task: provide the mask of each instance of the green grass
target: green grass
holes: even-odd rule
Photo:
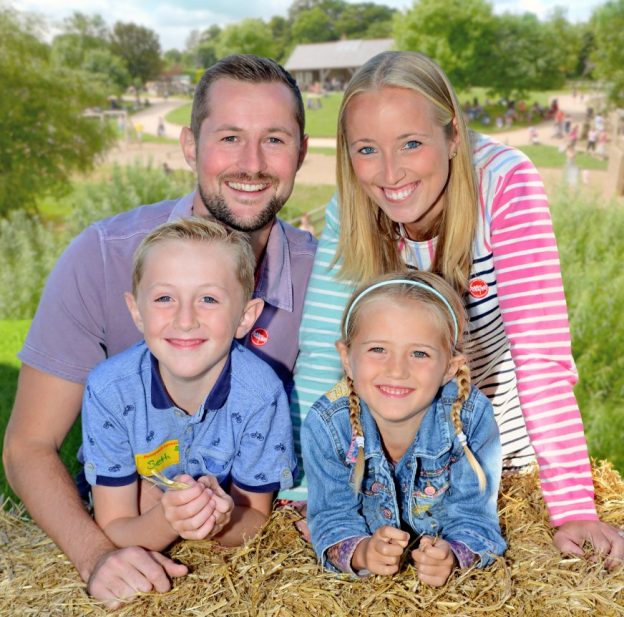
[[[566,155],[555,146],[543,145],[528,145],[517,148],[522,151],[529,157],[536,167],[553,168],[564,168],[566,161]],[[577,152],[576,159],[576,163],[580,169],[597,170],[606,170],[609,162],[600,160],[583,152]]]
[[[182,126],[189,126],[191,117],[192,103],[186,103],[181,106],[174,109],[165,115],[165,120],[170,123],[175,124]]]

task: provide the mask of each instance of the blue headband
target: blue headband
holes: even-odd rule
[[[452,318],[454,329],[454,347],[458,343],[458,323],[455,313],[447,299],[438,291],[429,285],[422,282],[409,279],[393,279],[376,283],[363,290],[352,302],[345,319],[343,337],[346,338],[350,319],[353,310],[357,303],[366,295],[370,292],[378,288],[390,285],[403,284],[421,288],[429,292],[438,298],[447,308]]]

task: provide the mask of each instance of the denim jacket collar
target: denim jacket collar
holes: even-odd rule
[[[449,420],[450,409],[457,396],[457,387],[455,381],[452,380],[444,386],[440,388],[434,400],[423,418],[414,442],[408,449],[411,458],[419,457],[436,458],[451,449],[455,435],[452,424]],[[365,458],[378,457],[384,457],[380,434],[374,419],[365,402],[361,400],[361,421],[365,439]],[[353,442],[349,449],[350,453],[355,450]],[[470,404],[469,400],[466,404]]]

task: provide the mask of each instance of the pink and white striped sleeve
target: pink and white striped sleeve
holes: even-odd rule
[[[500,307],[516,370],[519,397],[529,436],[537,457],[542,491],[552,524],[557,526],[573,520],[598,520],[595,508],[591,469],[581,416],[573,390],[577,375],[572,355],[568,316],[561,275],[559,257],[546,195],[541,178],[532,163],[523,160],[506,175],[497,192],[492,206],[491,237]]]

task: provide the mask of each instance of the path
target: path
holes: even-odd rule
[[[166,163],[170,169],[189,169],[178,144],[136,143],[126,143],[121,141],[107,155],[106,160],[124,165],[137,161],[150,162],[157,167]],[[297,177],[297,182],[303,184],[335,184],[335,159],[331,156],[309,152]],[[181,105],[188,103],[190,99],[170,98],[166,99],[151,97],[151,106],[138,112],[131,117],[133,121],[140,121],[146,134],[156,135],[159,118],[165,118],[166,114]],[[582,122],[588,105],[594,96],[586,94],[582,100],[580,96],[574,97],[570,94],[558,95],[559,106],[567,113],[571,114],[573,124]],[[529,144],[530,140],[528,127],[498,133],[493,137],[502,143],[516,147]],[[540,142],[546,145],[560,146],[564,143],[562,139],[554,137],[554,126],[552,121],[546,121],[537,125]],[[558,169],[541,169],[548,190],[555,190],[560,185],[563,171]],[[589,171],[588,184],[593,189],[602,190],[606,171]],[[335,138],[310,138],[310,147],[335,147]],[[165,137],[177,140],[180,132],[180,126],[165,122]]]

